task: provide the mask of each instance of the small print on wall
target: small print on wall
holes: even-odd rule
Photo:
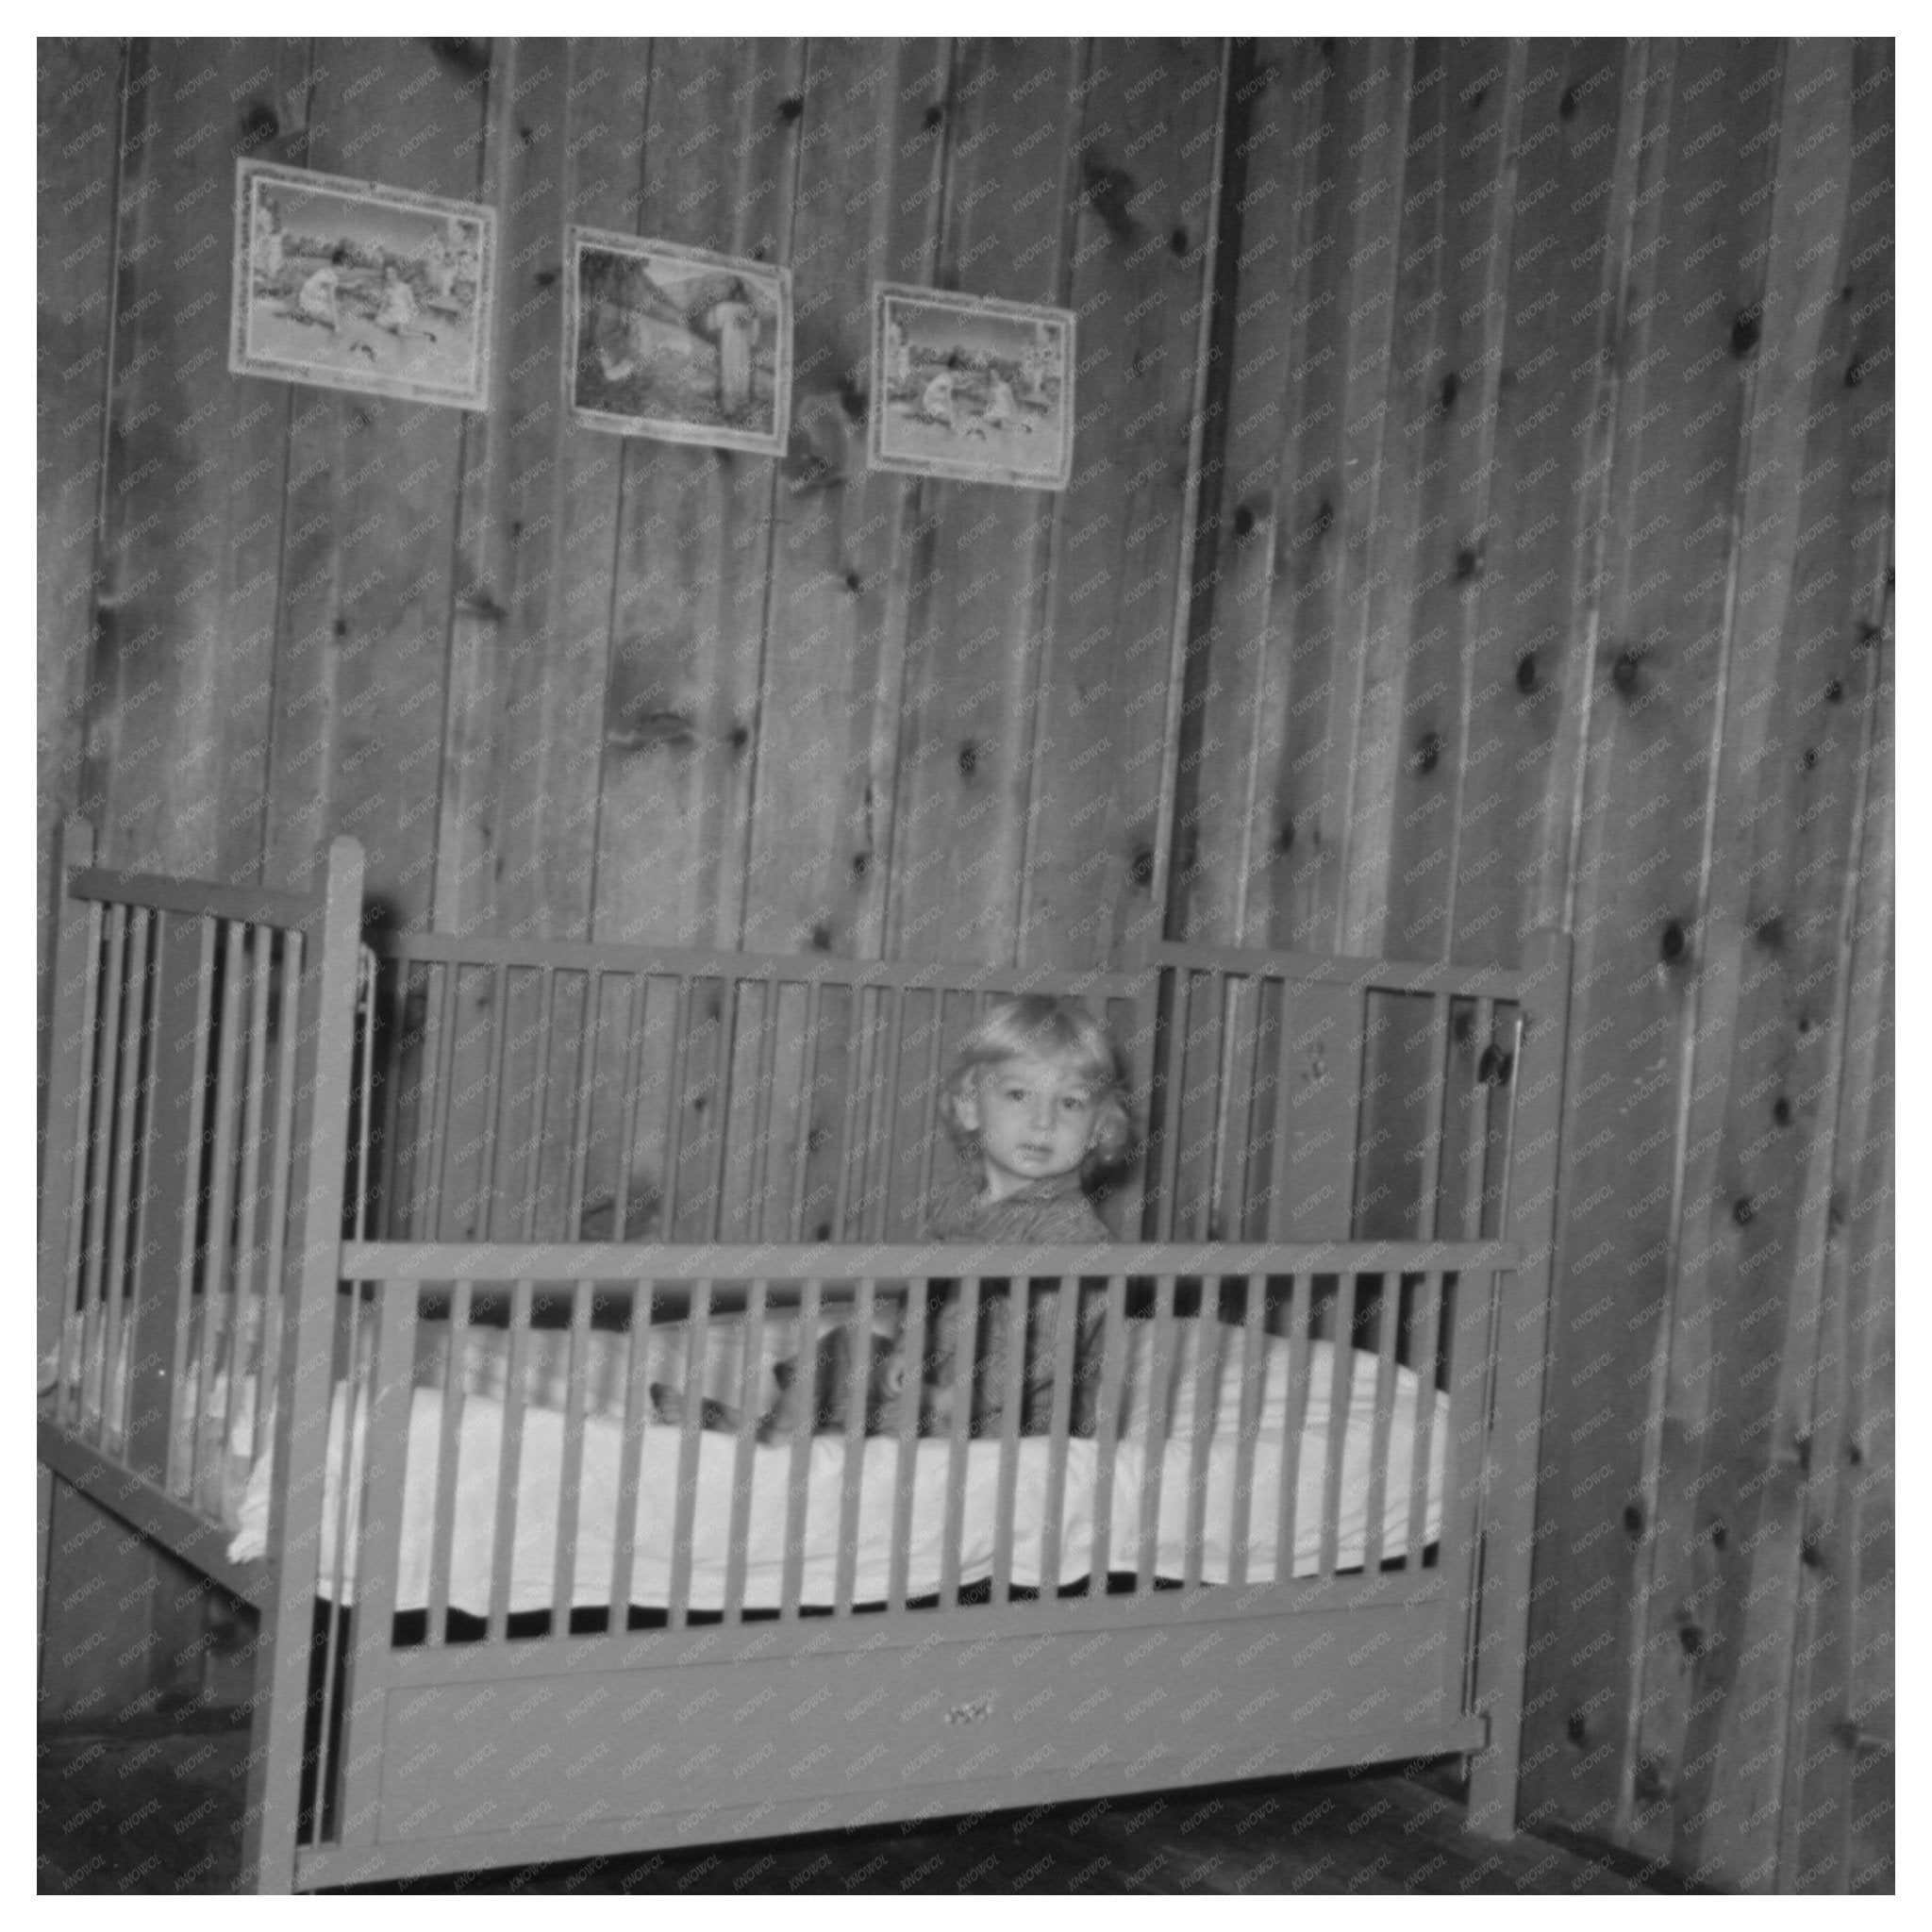
[[[881,284],[875,288],[868,463],[874,469],[1056,490],[1065,489],[1072,471],[1074,316],[1072,311]]]
[[[476,409],[486,408],[496,217],[487,207],[246,159],[239,161],[229,364],[230,372]]]
[[[569,406],[575,420],[589,427],[618,434],[782,455],[788,431],[791,360],[791,296],[790,270],[661,242],[574,226],[566,231],[565,360]]]

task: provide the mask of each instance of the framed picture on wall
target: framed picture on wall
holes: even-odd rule
[[[476,409],[487,408],[496,215],[487,207],[244,158],[238,163],[229,364],[230,372]]]
[[[568,405],[575,421],[588,427],[623,435],[782,455],[788,434],[791,365],[791,288],[789,269],[671,243],[572,225],[566,235],[564,364]]]
[[[875,285],[868,456],[871,468],[1053,490],[1064,489],[1072,473],[1074,314],[1062,309],[890,285]]]

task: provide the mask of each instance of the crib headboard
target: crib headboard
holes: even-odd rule
[[[1123,972],[889,961],[412,935],[379,941],[370,1225],[393,1240],[905,1241],[917,1237],[932,1192],[956,1171],[937,1109],[940,1083],[962,1035],[991,996],[1025,991],[1077,994],[1105,1018],[1141,1105],[1151,1087],[1156,975],[1150,968]],[[1127,1166],[1100,1205],[1118,1234],[1138,1234],[1142,1211],[1141,1168]]]

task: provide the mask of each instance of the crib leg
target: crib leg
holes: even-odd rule
[[[275,1697],[274,1605],[263,1607],[255,1643],[255,1677],[241,1864],[236,1889],[239,1893],[287,1894],[294,1890],[294,1869],[299,1821],[301,1763],[306,1736],[304,1707],[300,1697]],[[306,1633],[295,1633],[281,1641],[301,1643],[307,1656]]]
[[[1491,1744],[1467,1759],[1467,1812],[1464,1829],[1476,1836],[1504,1841],[1517,1836],[1517,1804],[1520,1751],[1514,1735],[1506,1740],[1492,1740]]]

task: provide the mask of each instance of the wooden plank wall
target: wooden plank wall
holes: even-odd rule
[[[1541,924],[1574,930],[1576,976],[1528,1692],[1525,1808],[1754,1890],[1890,1884],[1891,46],[1886,42],[44,42],[41,47],[39,882],[42,967],[53,825],[85,810],[109,861],[282,881],[308,877],[336,831],[363,837],[381,915],[398,925],[922,957],[1114,960],[1146,934],[1506,961]],[[497,350],[488,415],[229,377],[225,371],[232,158],[239,152],[493,204],[501,216]],[[797,316],[791,446],[775,461],[576,430],[560,405],[561,241],[572,221],[789,262]],[[1079,314],[1075,478],[1061,495],[870,474],[863,459],[872,282],[884,278],[1071,307]]]
[[[1567,923],[1576,942],[1558,1259],[1531,1627],[1524,1807],[1744,1890],[1888,1888],[1891,1790],[1890,1282],[1891,49],[1887,42],[1264,43],[1237,50],[1222,243],[1240,270],[1215,344],[1227,434],[1199,537],[1212,599],[1197,600],[1186,675],[1171,927],[1179,937],[1507,960],[1539,924]]]

